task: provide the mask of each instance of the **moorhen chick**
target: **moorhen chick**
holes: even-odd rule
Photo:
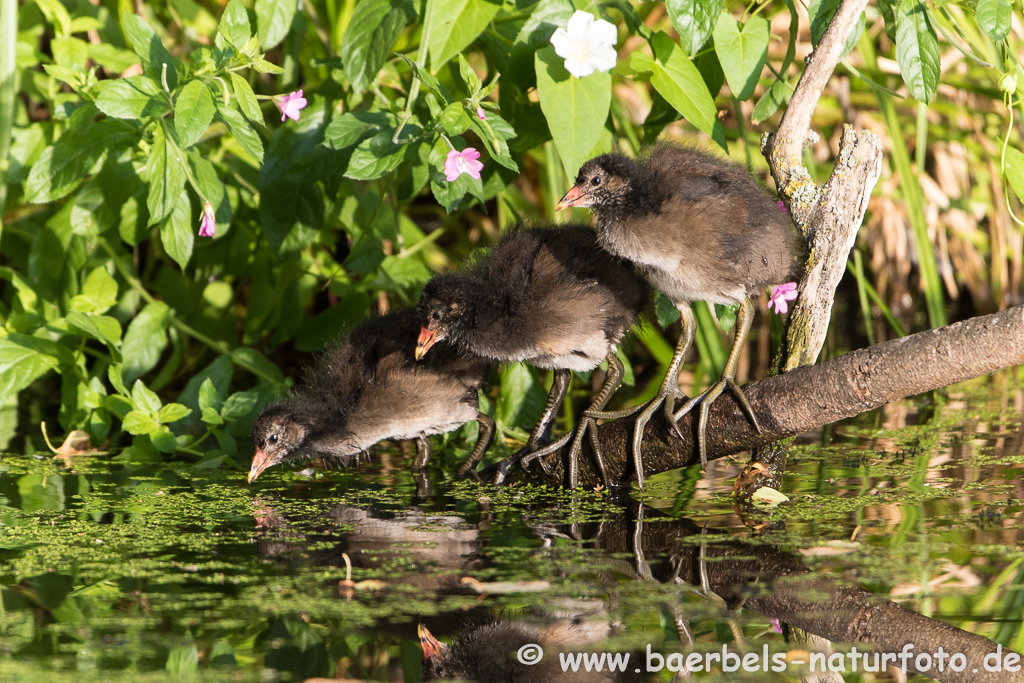
[[[383,439],[417,439],[416,469],[426,469],[430,455],[429,435],[448,432],[475,418],[480,424],[479,438],[467,462],[459,470],[460,476],[470,469],[490,444],[494,433],[494,420],[478,411],[478,392],[494,367],[494,362],[442,343],[425,363],[415,358],[419,324],[415,309],[407,309],[366,322],[354,329],[346,339],[324,353],[301,389],[289,399],[269,405],[253,424],[253,443],[256,449],[248,479],[251,484],[266,468],[285,462],[320,456],[345,464]]]
[[[553,385],[543,412],[528,441],[526,448],[498,464],[496,483],[501,483],[511,465],[518,461],[524,466],[561,445],[568,437],[541,450],[539,446],[568,390],[572,371],[590,371],[606,359],[610,365],[603,385],[593,397],[589,411],[601,411],[621,383],[623,367],[613,350],[637,318],[648,297],[648,289],[630,266],[600,247],[593,230],[583,224],[560,227],[515,227],[506,232],[496,246],[467,270],[436,276],[425,285],[418,306],[422,326],[416,356],[423,359],[434,344],[443,339],[470,353],[505,363],[520,361],[554,371]],[[581,436],[589,429],[599,469],[605,474],[593,419],[585,416],[578,425],[569,456],[569,487],[576,487]]]
[[[667,295],[682,315],[682,332],[667,374],[656,397],[646,405],[635,423],[633,450],[638,482],[643,487],[640,447],[645,424],[662,403],[670,430],[678,432],[677,421],[699,401],[698,446],[703,466],[707,461],[704,435],[709,405],[728,387],[760,432],[758,421],[734,378],[739,352],[752,324],[753,308],[749,298],[766,287],[795,281],[803,266],[804,242],[787,214],[745,168],[701,150],[660,143],[643,158],[631,159],[615,153],[594,157],[581,167],[574,185],[556,207],[586,206],[596,212],[598,238],[603,248],[637,265],[653,286]],[[697,326],[689,302],[700,301],[728,305],[739,303],[736,337],[720,380],[701,396],[690,400],[675,413],[679,370]]]

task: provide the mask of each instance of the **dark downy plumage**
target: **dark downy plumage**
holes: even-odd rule
[[[546,407],[524,450],[499,465],[499,482],[513,461],[527,465],[539,454],[550,452],[556,444],[539,451],[539,444],[554,418],[568,388],[572,370],[589,371],[608,359],[610,368],[604,385],[593,399],[590,410],[600,411],[620,384],[623,368],[613,349],[635,321],[647,298],[647,288],[628,265],[599,247],[593,230],[580,224],[562,227],[512,228],[492,250],[465,271],[437,276],[425,285],[418,307],[422,327],[417,357],[421,357],[441,338],[467,351],[500,362],[520,361],[555,371],[555,378]],[[596,441],[596,428],[588,417],[579,424],[570,452],[569,485],[576,486],[577,460],[582,435],[588,430]]]
[[[699,401],[701,405],[698,434],[701,462],[707,464],[704,435],[708,407],[724,388],[730,388],[758,429],[757,419],[733,378],[740,350],[752,323],[753,309],[749,298],[765,288],[799,279],[805,247],[802,239],[789,217],[748,171],[732,162],[698,149],[662,144],[653,148],[645,157],[636,159],[608,153],[585,162],[574,186],[559,203],[559,208],[571,206],[590,207],[597,215],[598,240],[605,249],[636,264],[652,285],[667,295],[681,312],[683,330],[668,372],[657,396],[647,404],[636,422],[633,448],[639,486],[644,484],[639,450],[645,424],[662,403],[670,428]],[[680,398],[677,373],[695,332],[695,322],[688,304],[699,300],[728,305],[739,303],[736,337],[721,379],[700,398],[691,400],[675,413],[675,398]]]
[[[343,341],[324,353],[310,374],[304,387],[286,400],[268,406],[253,425],[253,443],[256,450],[249,476],[250,483],[266,469],[282,462],[322,456],[345,464],[383,439],[417,439],[418,455],[415,465],[419,469],[425,468],[430,456],[428,435],[448,432],[473,419],[480,421],[480,437],[464,470],[480,457],[493,437],[493,420],[478,411],[478,391],[495,365],[492,361],[460,351],[449,345],[441,345],[427,362],[418,363],[414,357],[419,326],[415,310],[408,309],[361,324]]]

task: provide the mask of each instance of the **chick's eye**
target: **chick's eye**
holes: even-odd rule
[[[276,443],[278,440],[278,435],[276,434],[272,434],[269,438],[269,442],[272,444]]]
[[[591,185],[596,186],[601,184],[601,178],[598,176],[594,176],[591,181]]]

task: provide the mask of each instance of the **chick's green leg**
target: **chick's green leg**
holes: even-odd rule
[[[662,405],[671,431],[675,429],[674,412],[675,398],[682,395],[678,387],[678,377],[686,354],[694,339],[696,327],[695,318],[688,304],[676,304],[681,316],[681,334],[667,372],[657,395],[646,406],[644,410],[637,418],[634,426],[633,455],[638,485],[642,490],[644,483],[641,450],[644,427],[658,409]]]
[[[697,441],[702,467],[707,465],[706,440],[705,436],[707,419],[711,404],[727,387],[732,392],[757,431],[761,431],[759,423],[745,395],[734,380],[740,353],[753,323],[753,305],[749,299],[744,299],[740,304],[736,320],[736,336],[720,380],[700,396],[691,399],[672,417],[676,422],[689,412],[696,404],[700,403]]]
[[[569,452],[569,471],[568,480],[570,488],[577,488],[579,471],[578,456],[582,449],[582,441],[584,434],[590,434],[595,460],[606,488],[610,487],[610,482],[604,464],[596,431],[596,420],[587,414],[599,412],[605,407],[621,384],[624,373],[624,367],[621,361],[613,351],[607,354],[608,368],[604,381],[600,389],[594,396],[591,403],[576,427],[576,434]]]
[[[478,438],[474,448],[465,462],[459,469],[457,473],[458,476],[463,476],[477,463],[490,446],[493,441],[495,433],[495,423],[492,417],[478,411],[477,419],[479,427]]]

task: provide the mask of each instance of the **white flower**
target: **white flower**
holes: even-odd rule
[[[558,28],[551,37],[551,43],[559,56],[565,59],[564,65],[567,71],[577,78],[582,78],[590,75],[595,71],[607,71],[615,67],[617,54],[614,47],[617,40],[617,31],[614,25],[602,19],[597,19],[588,12],[577,10],[569,20],[567,29]]]

